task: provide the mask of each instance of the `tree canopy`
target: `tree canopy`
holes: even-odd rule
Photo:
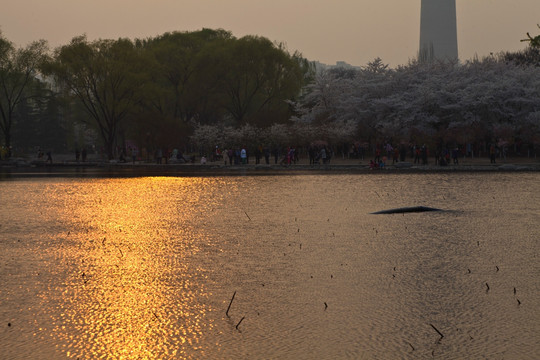
[[[529,38],[525,39],[524,39],[520,41],[525,41],[530,43],[530,46],[536,48],[540,48],[540,35],[533,37],[527,31],[527,37]],[[540,29],[540,24],[538,26]]]
[[[69,44],[58,47],[50,57],[44,40],[19,49],[0,34],[0,123],[4,145],[10,146],[13,133],[31,139],[26,129],[13,129],[14,123],[30,127],[44,139],[50,138],[52,129],[62,130],[57,118],[71,124],[63,128],[65,134],[85,141],[79,121],[83,120],[99,134],[109,159],[116,157],[128,144],[149,150],[194,142],[198,145],[217,145],[306,144],[316,140],[331,143],[361,142],[370,144],[390,140],[394,142],[447,142],[462,143],[494,141],[540,143],[540,48],[537,44],[538,38],[528,34],[530,45],[524,51],[499,54],[463,62],[423,62],[416,60],[393,69],[378,58],[360,68],[335,67],[315,72],[314,66],[296,52],[291,54],[284,45],[259,36],[235,37],[226,30],[203,29],[195,32],[173,32],[146,39],[88,40],[84,35],[73,38]],[[59,112],[61,104],[68,107]],[[39,124],[49,127],[38,129]]]
[[[143,58],[130,40],[124,39],[114,40],[101,40],[90,42],[84,36],[73,38],[70,44],[63,46],[56,50],[54,60],[49,63],[47,67],[48,72],[54,75],[58,83],[66,90],[66,94],[75,96],[83,105],[85,109],[97,125],[105,145],[105,149],[109,159],[114,158],[114,149],[117,133],[121,122],[125,119],[141,100],[141,90],[147,81],[146,65]]]
[[[40,65],[42,64],[48,50],[47,44],[44,40],[33,42],[24,48],[17,48],[0,33],[0,130],[3,134],[4,144],[8,150],[8,157],[11,150],[12,134],[12,130],[15,120],[15,114],[18,106],[32,96],[32,92],[30,88],[36,83]]]
[[[309,75],[309,64],[297,53],[291,55],[282,45],[273,43],[266,38],[250,36],[237,39],[228,31],[204,29],[200,31],[166,33],[155,38],[132,41],[127,39],[88,41],[85,36],[76,37],[68,44],[57,49],[53,59],[47,66],[47,70],[65,90],[65,94],[74,96],[81,102],[100,132],[109,158],[113,158],[119,141],[118,132],[133,137],[147,134],[138,142],[145,142],[144,146],[153,147],[174,141],[169,136],[181,137],[197,124],[224,124],[238,126],[250,123],[268,126],[272,123],[287,121],[291,114],[287,101],[294,99],[299,93]]]
[[[297,103],[301,114],[296,121],[315,124],[328,123],[354,125],[356,138],[366,141],[382,141],[390,138],[397,142],[422,141],[440,139],[447,142],[462,143],[480,141],[493,138],[505,138],[509,141],[521,140],[538,141],[540,134],[540,92],[540,69],[535,67],[525,67],[501,58],[487,58],[481,61],[470,61],[463,64],[443,62],[428,64],[414,62],[396,69],[383,68],[379,71],[373,71],[373,64],[369,64],[354,75],[343,78],[341,72],[332,70],[319,73],[315,82],[308,87],[306,96]]]

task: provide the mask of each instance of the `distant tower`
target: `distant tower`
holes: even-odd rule
[[[421,5],[420,42],[419,53],[419,61],[431,61],[435,59],[444,60],[458,60],[457,34],[456,13],[456,7],[455,0],[422,0]]]

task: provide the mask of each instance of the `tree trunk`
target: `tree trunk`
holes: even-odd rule
[[[115,158],[114,153],[114,139],[107,139],[105,144],[107,156],[109,161],[114,159]]]
[[[11,135],[9,129],[6,129],[6,131],[4,135],[4,139],[5,145],[7,152],[7,157],[8,159],[11,158],[12,154],[11,147]]]

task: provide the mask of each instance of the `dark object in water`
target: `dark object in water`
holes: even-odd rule
[[[422,206],[415,206],[413,207],[406,207],[391,209],[374,212],[371,214],[389,214],[404,213],[421,212],[438,211],[442,211],[441,209],[433,208]]]

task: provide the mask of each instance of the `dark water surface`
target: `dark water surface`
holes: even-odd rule
[[[319,175],[240,177],[47,178],[0,180],[0,359],[114,358],[135,359],[147,358],[349,359],[540,359],[540,173],[444,174]],[[443,212],[372,215],[377,210],[419,205],[440,208]],[[236,294],[227,317],[226,312],[235,290]]]

